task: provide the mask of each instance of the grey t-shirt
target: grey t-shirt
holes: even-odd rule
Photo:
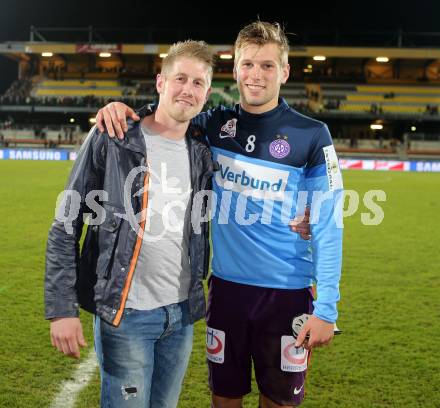
[[[189,201],[191,188],[189,156],[185,138],[177,141],[168,139],[156,134],[151,134],[147,129],[142,128],[147,148],[147,159],[150,173],[150,177],[146,225],[142,244],[127,301],[125,307],[141,310],[149,310],[162,306],[180,302],[187,299],[191,277],[189,259],[190,209]]]

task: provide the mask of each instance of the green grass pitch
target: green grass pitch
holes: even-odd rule
[[[361,212],[369,212],[361,201],[357,213],[345,219],[344,253],[339,326],[345,332],[328,347],[314,351],[307,381],[304,408],[440,407],[440,272],[439,228],[440,224],[440,174],[344,171],[345,188],[358,191],[361,198],[366,191],[381,189],[387,193],[387,201],[379,204],[386,215],[379,226],[364,226],[361,222]],[[0,407],[48,407],[63,380],[69,379],[78,362],[64,357],[51,348],[47,321],[43,321],[43,295],[44,257],[47,235],[54,213],[55,198],[64,187],[72,162],[0,161],[0,227],[1,245],[0,268]],[[207,372],[204,360],[204,325],[200,321],[196,326],[194,349],[179,404],[181,408],[209,407],[209,395],[206,378]],[[97,374],[77,399],[77,407],[97,407],[99,402],[99,382]],[[93,344],[90,315],[82,314],[82,320],[89,346],[82,353],[83,359]],[[257,407],[257,391],[253,383],[253,393],[245,398],[245,407]]]

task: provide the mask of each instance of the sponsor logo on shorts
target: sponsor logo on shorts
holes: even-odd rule
[[[293,394],[296,395],[300,394],[300,393],[303,388],[304,384],[302,384],[299,388],[295,387],[294,390]]]
[[[214,328],[206,327],[206,349],[207,359],[215,363],[223,364],[224,360],[225,338],[225,332],[220,330],[212,329]]]
[[[293,336],[281,336],[281,370],[289,372],[302,372],[307,369],[308,351],[304,347],[295,348],[295,340]]]

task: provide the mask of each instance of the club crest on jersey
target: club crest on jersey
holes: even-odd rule
[[[235,138],[236,134],[236,126],[237,120],[238,119],[235,118],[228,120],[221,128],[220,134],[219,135],[220,139],[227,138],[227,137],[234,138]]]
[[[276,139],[270,143],[269,147],[269,151],[271,155],[275,158],[280,159],[284,158],[290,153],[291,149],[291,148],[287,140],[287,136],[283,136],[277,135],[277,139]]]

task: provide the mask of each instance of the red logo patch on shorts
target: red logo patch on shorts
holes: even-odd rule
[[[222,364],[224,361],[225,337],[225,333],[226,332],[208,327],[206,329],[206,352],[208,360],[217,363]]]
[[[289,372],[302,372],[307,369],[308,351],[302,347],[296,348],[295,345],[295,340],[293,336],[281,336],[281,370]]]

